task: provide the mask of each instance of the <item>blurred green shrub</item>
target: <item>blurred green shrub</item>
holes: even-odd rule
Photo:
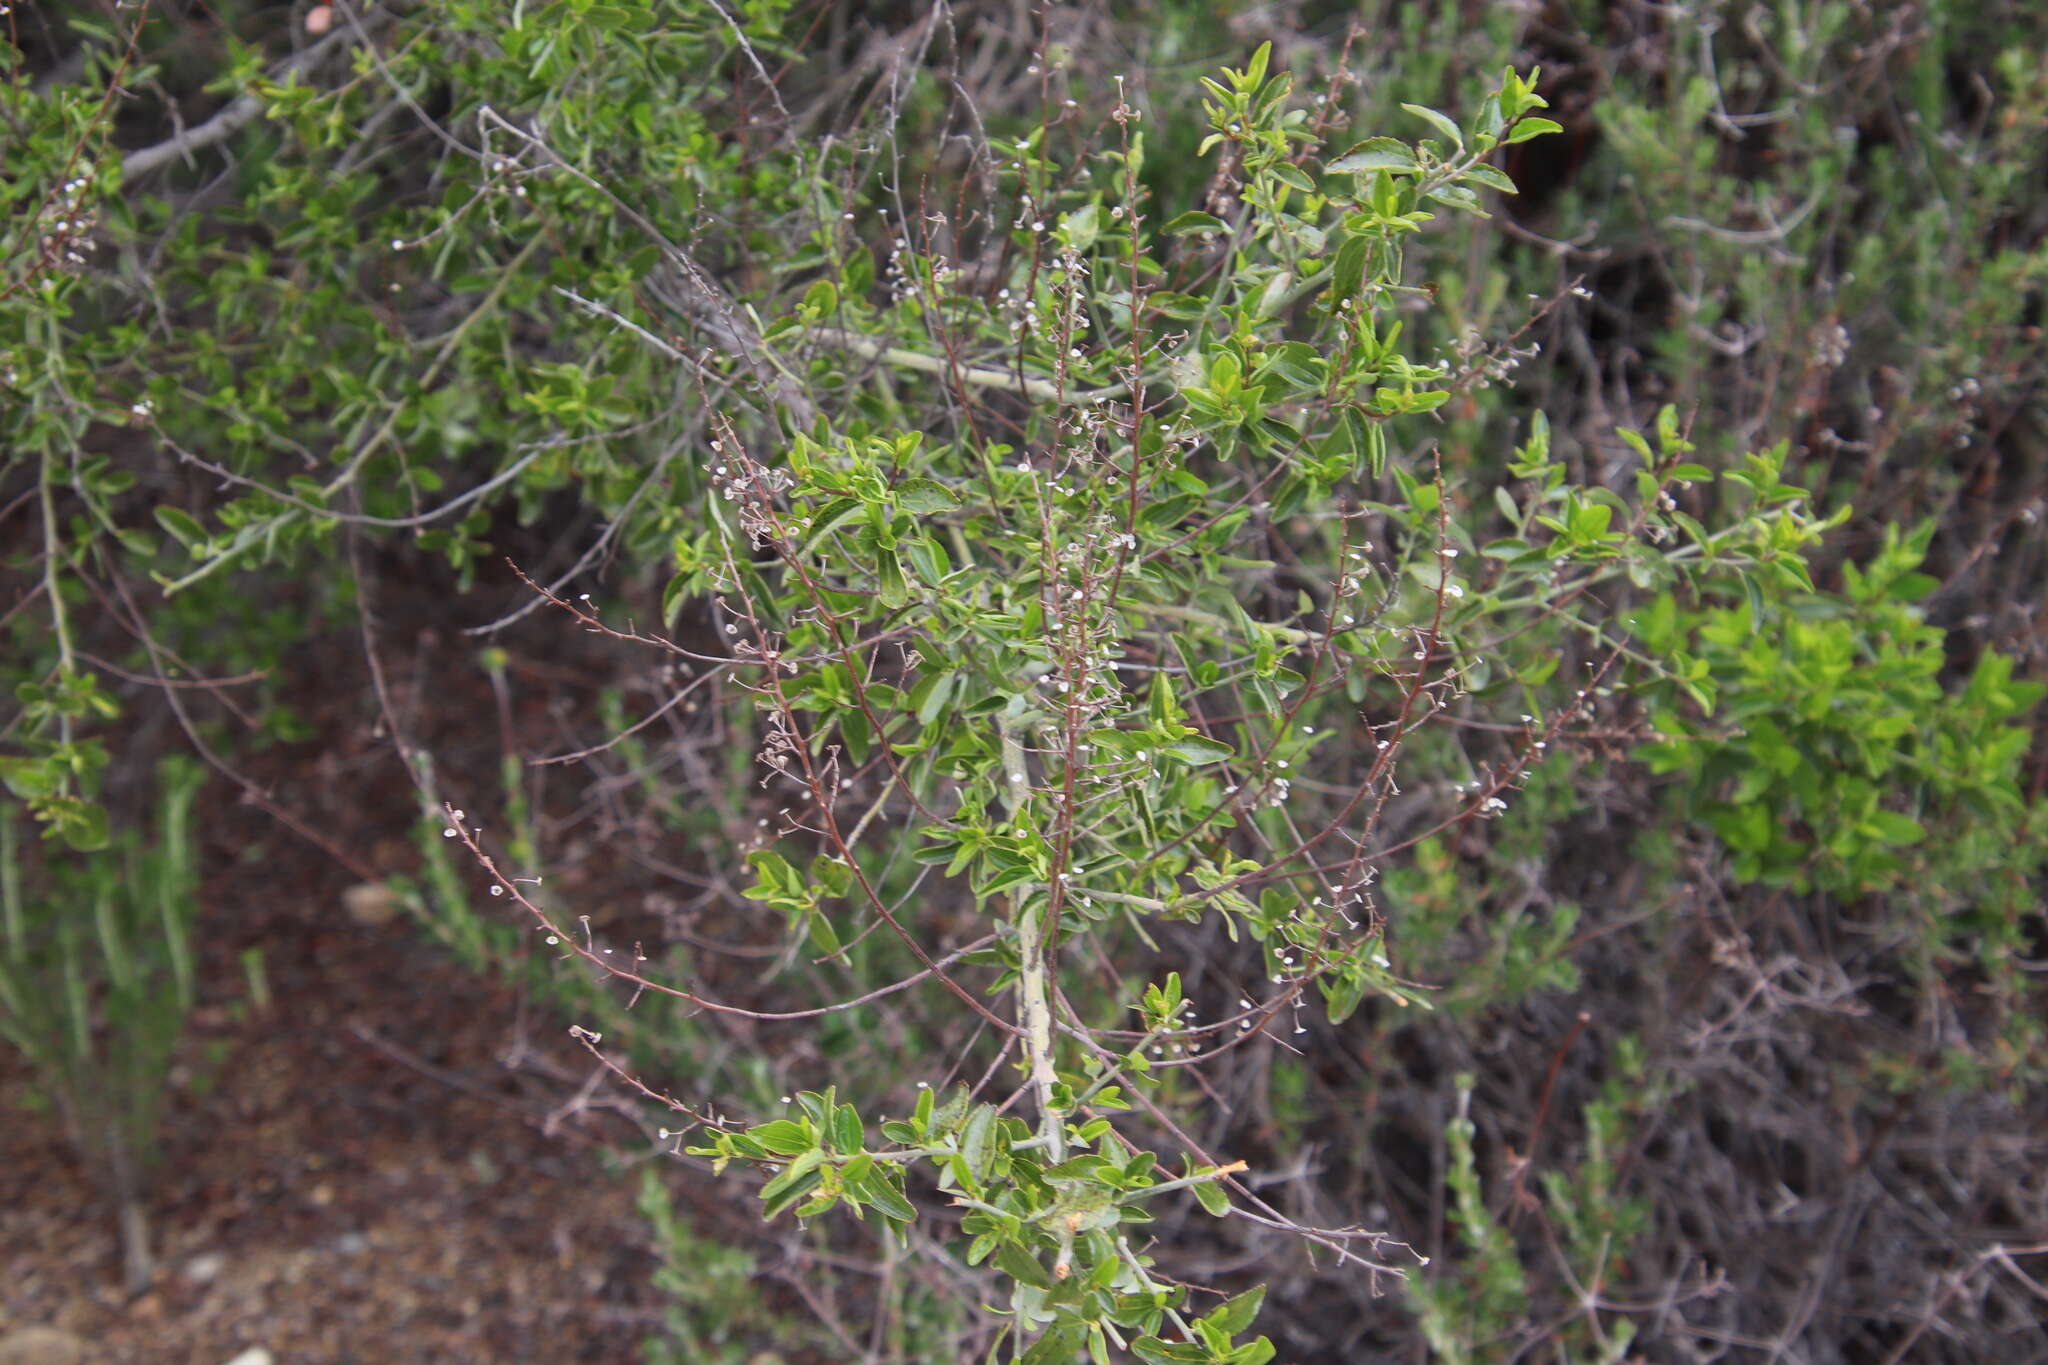
[[[1719,702],[1710,716],[1693,722],[1668,709],[1657,717],[1664,739],[1640,751],[1653,772],[1677,776],[1676,796],[1687,815],[1705,821],[1732,851],[1736,878],[1850,897],[1889,890],[1907,879],[1931,892],[1943,887],[1959,899],[1991,896],[2018,907],[2043,851],[2022,837],[2028,818],[2019,765],[2032,737],[2021,722],[2048,688],[2013,680],[2010,658],[1984,652],[1961,689],[1944,688],[1944,631],[1925,622],[1915,603],[1938,585],[1919,569],[1934,527],[1925,524],[1909,535],[1889,527],[1882,548],[1863,568],[1845,564],[1842,595],[1802,594],[1683,612],[1669,592],[1658,596],[1637,620],[1645,648],[1685,670],[1704,663],[1697,686]]]
[[[1555,1267],[1526,1259],[1512,1228],[1540,1206],[1520,1169],[1489,1202],[1475,1148],[1476,1126],[1469,1114],[1475,1081],[1470,1074],[1454,1078],[1456,1112],[1445,1127],[1447,1222],[1459,1240],[1455,1258],[1417,1273],[1407,1286],[1407,1297],[1435,1358],[1451,1365],[1508,1359],[1541,1341],[1554,1360],[1620,1365],[1637,1339],[1636,1323],[1608,1303],[1613,1286],[1624,1281],[1634,1241],[1649,1226],[1648,1201],[1621,1188],[1618,1165],[1639,1115],[1654,1106],[1656,1086],[1646,1075],[1641,1045],[1626,1037],[1620,1041],[1603,1092],[1584,1107],[1584,1148],[1575,1163],[1551,1163],[1539,1174],[1547,1256]],[[1560,1279],[1574,1288],[1578,1302],[1564,1305],[1537,1291]]]
[[[36,860],[21,846],[18,817],[0,810],[0,1033],[30,1064],[41,1092],[60,1114],[76,1151],[105,1191],[118,1219],[126,1281],[131,1293],[148,1287],[153,1265],[145,1213],[147,1181],[169,1071],[195,998],[192,934],[197,911],[196,846],[189,813],[205,774],[195,763],[173,758],[163,763],[156,816],[146,844],[139,829],[120,829],[108,849],[77,855],[49,848]]]

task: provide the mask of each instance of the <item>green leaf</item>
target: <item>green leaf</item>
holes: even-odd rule
[[[852,1155],[861,1151],[864,1144],[864,1134],[858,1110],[853,1105],[837,1105],[832,1112],[831,1131],[834,1149],[842,1155]]]
[[[1153,727],[1157,727],[1176,722],[1182,713],[1173,693],[1172,684],[1166,670],[1162,669],[1155,672],[1148,691],[1147,706],[1148,719]]]
[[[1347,236],[1337,252],[1333,265],[1329,291],[1333,299],[1357,301],[1362,284],[1370,244],[1367,238],[1360,236]]]
[[[1412,172],[1417,169],[1414,150],[1405,143],[1391,137],[1374,137],[1358,144],[1328,164],[1325,169],[1332,173],[1368,173],[1378,171]]]
[[[798,896],[802,890],[802,882],[797,870],[779,853],[766,849],[757,849],[747,854],[748,862],[755,868],[756,882],[741,892],[748,899],[774,901]]]
[[[893,550],[876,550],[877,599],[886,607],[893,610],[903,607],[911,598],[911,588],[898,557]]]
[[[750,1128],[747,1134],[768,1151],[781,1156],[795,1156],[815,1146],[814,1140],[801,1124],[787,1119],[778,1119]]]
[[[1334,978],[1326,977],[1322,984],[1328,1019],[1333,1025],[1341,1023],[1353,1014],[1363,1000],[1367,984],[1363,975],[1355,969],[1349,969]]]
[[[1037,1258],[1013,1243],[1005,1242],[996,1248],[994,1260],[998,1268],[1020,1282],[1040,1289],[1049,1290],[1054,1287],[1054,1279]]]
[[[1063,216],[1059,231],[1066,241],[1077,251],[1086,251],[1094,245],[1099,234],[1099,206],[1092,203]]]
[[[1481,163],[1471,167],[1464,172],[1462,178],[1479,182],[1502,193],[1515,194],[1519,192],[1513,181],[1506,175],[1494,167]]]
[[[1236,752],[1233,746],[1199,735],[1193,735],[1171,742],[1163,747],[1163,753],[1187,762],[1199,764],[1222,761],[1234,756]]]
[[[159,525],[189,551],[196,551],[208,541],[205,530],[197,520],[187,513],[175,507],[160,505],[154,509],[154,515]]]
[[[1533,116],[1522,119],[1508,134],[1504,142],[1510,145],[1526,141],[1538,136],[1551,133],[1560,133],[1564,131],[1562,125],[1547,118]]]
[[[1303,193],[1314,193],[1316,188],[1314,182],[1297,167],[1284,162],[1273,164],[1267,168],[1267,173],[1283,183]]]
[[[1204,1315],[1202,1320],[1210,1323],[1221,1329],[1228,1336],[1234,1336],[1249,1327],[1256,1317],[1267,1291],[1266,1286],[1261,1285],[1227,1300],[1224,1304]]]
[[[854,498],[840,498],[828,502],[821,508],[810,515],[809,529],[801,548],[806,553],[812,553],[827,536],[862,513],[865,504]]]
[[[944,547],[928,534],[918,534],[904,542],[904,551],[922,582],[937,587],[942,585],[951,573],[950,557]]]
[[[26,800],[50,795],[59,789],[63,781],[62,769],[51,759],[0,755],[0,779],[16,796]]]
[[[1165,225],[1162,231],[1168,235],[1177,235],[1199,232],[1226,233],[1229,227],[1220,219],[1206,212],[1190,211],[1176,216]]]
[[[106,809],[97,803],[73,797],[55,796],[44,798],[40,804],[39,814],[51,823],[54,831],[73,849],[80,852],[93,852],[106,848],[110,840],[109,821]]]
[[[959,497],[950,489],[936,480],[924,477],[915,477],[904,480],[895,487],[894,494],[899,508],[914,515],[924,515],[951,510],[959,505]]]
[[[976,1107],[961,1131],[960,1150],[972,1178],[977,1182],[985,1180],[990,1144],[996,1116],[993,1105],[982,1104]]]
[[[899,1222],[908,1223],[916,1221],[917,1211],[894,1182],[900,1177],[896,1170],[883,1163],[871,1172],[864,1182],[864,1191],[870,1204],[885,1215]]]
[[[1456,124],[1446,115],[1429,107],[1403,102],[1400,107],[1410,113],[1422,118],[1429,123],[1455,146],[1463,148],[1462,135]]]
[[[1080,1348],[1087,1329],[1083,1324],[1070,1322],[1058,1325],[1045,1332],[1022,1356],[1017,1365],[1066,1365],[1074,1359],[1074,1353]]]
[[[661,607],[661,619],[665,627],[673,626],[684,602],[685,597],[691,585],[690,576],[679,574],[670,580],[664,589]]]
[[[821,1149],[813,1147],[798,1156],[784,1170],[765,1185],[760,1193],[764,1220],[771,1219],[799,1202],[820,1183],[819,1167],[825,1157]]]
[[[987,879],[976,884],[976,893],[984,897],[995,895],[1038,880],[1042,877],[1038,870],[1028,865],[1018,865],[1000,869]]]
[[[807,934],[810,942],[822,956],[830,957],[839,954],[842,946],[829,917],[821,911],[813,910],[808,917]]]
[[[1242,364],[1234,353],[1226,349],[1218,351],[1211,359],[1208,369],[1208,386],[1220,394],[1231,394],[1239,389],[1242,378]]]
[[[1240,90],[1254,90],[1264,82],[1269,66],[1272,50],[1271,40],[1261,43],[1248,64],[1239,86]]]

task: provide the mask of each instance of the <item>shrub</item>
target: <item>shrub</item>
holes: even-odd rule
[[[713,411],[702,530],[678,537],[664,617],[707,610],[724,647],[712,655],[611,624],[599,607],[549,595],[581,625],[726,674],[730,729],[753,736],[772,815],[747,888],[822,965],[912,959],[910,974],[822,1014],[936,979],[999,1044],[982,1085],[1014,1054],[1023,1085],[1005,1101],[925,1079],[910,1111],[878,1120],[851,1082],[797,1091],[782,1116],[746,1125],[690,1101],[666,1101],[702,1134],[690,1154],[761,1171],[763,1212],[809,1220],[841,1207],[903,1229],[920,1216],[909,1172],[925,1165],[954,1210],[966,1265],[993,1264],[1009,1285],[1004,1332],[1027,1361],[1128,1348],[1144,1359],[1259,1362],[1274,1348],[1249,1330],[1262,1289],[1199,1312],[1134,1236],[1183,1190],[1210,1213],[1295,1231],[1365,1269],[1390,1270],[1381,1236],[1292,1220],[1188,1131],[1181,1072],[1229,1055],[1277,1024],[1303,1034],[1313,1001],[1339,1022],[1369,999],[1427,1003],[1394,969],[1371,888],[1379,859],[1418,840],[1380,834],[1399,759],[1454,705],[1529,707],[1433,825],[1440,830],[1502,812],[1554,736],[1621,686],[1605,625],[1554,611],[1599,584],[1690,582],[1704,572],[1801,581],[1798,552],[1819,530],[1762,455],[1747,467],[1751,501],[1713,531],[1677,512],[1668,488],[1703,476],[1667,411],[1625,494],[1570,483],[1539,422],[1496,500],[1514,534],[1480,545],[1407,424],[1513,364],[1506,351],[1426,364],[1401,350],[1402,313],[1426,298],[1404,269],[1404,242],[1437,210],[1479,212],[1481,191],[1511,189],[1487,158],[1544,128],[1529,82],[1509,72],[1466,127],[1419,107],[1430,142],[1371,137],[1331,156],[1264,51],[1208,88],[1209,149],[1225,153],[1217,212],[1155,213],[1144,198],[1141,112],[1119,103],[1111,148],[1056,157],[1043,135],[997,144],[1019,196],[1010,222],[960,224],[951,250],[903,225],[882,285],[858,254],[811,280],[763,343],[814,357],[775,381],[803,384],[801,431],[770,441]],[[1175,926],[1220,923],[1240,949],[1214,949],[1200,1010],[1180,969],[1136,975]],[[491,863],[496,892],[525,906],[568,957],[624,973],[602,940],[566,927]],[[956,255],[978,244],[987,292],[958,292]],[[1588,646],[1576,679],[1557,667],[1575,641]]]
[[[13,159],[0,316],[10,499],[31,528],[7,667],[21,703],[0,767],[45,829],[83,848],[114,838],[99,805],[106,755],[159,714],[142,678],[218,753],[235,710],[169,684],[273,663],[318,623],[360,615],[374,665],[378,557],[474,591],[507,748],[522,617],[544,608],[608,655],[571,749],[594,775],[576,812],[549,811],[539,770],[424,754],[382,675],[363,691],[433,818],[413,909],[465,961],[543,984],[601,1058],[689,1136],[681,1161],[750,1171],[816,1275],[882,1222],[896,1297],[876,1313],[933,1354],[1110,1350],[1258,1357],[1251,1272],[1219,1272],[1214,1300],[1169,1278],[1182,1257],[1264,1267],[1290,1351],[1358,1353],[1315,1295],[1364,1297],[1438,1246],[1386,1348],[1609,1350],[1679,1291],[1696,1256],[1753,1267],[1719,1334],[1775,1334],[1818,1247],[1771,1219],[1786,1179],[1845,1210],[1865,1176],[1983,1227],[2003,1196],[1876,1147],[1833,1167],[1841,1123],[1939,1151],[1947,1105],[2026,1131],[2028,876],[2044,830],[2018,768],[2031,684],[2013,681],[2039,549],[2018,532],[2041,483],[2022,435],[2037,396],[2040,235],[2024,199],[2041,96],[2011,7],[1924,4],[1904,24],[1849,6],[1620,12],[1571,37],[1508,6],[1401,7],[1396,42],[1303,28],[1221,79],[1192,76],[1269,16],[1165,5],[1138,31],[1099,6],[1047,10],[1028,32],[988,8],[923,11],[886,30],[853,10],[652,0],[503,7],[452,3],[367,9],[274,59],[155,10],[135,21],[56,4],[5,53],[11,71],[80,75],[6,84]],[[1856,1304],[1928,1294],[1927,1321],[1959,1322],[1932,1243],[1905,1240],[1791,1335],[1845,1341]],[[686,1351],[739,1349],[714,1310],[741,1259],[670,1277]],[[474,898],[453,838],[484,823],[498,897]],[[1607,1269],[1642,1292],[1573,1318],[1574,1287]],[[1600,1108],[1610,1064],[1670,1103]],[[1954,591],[1920,613],[1918,554]],[[1128,39],[1150,58],[1119,83],[1104,61]],[[246,744],[298,730],[268,701]]]

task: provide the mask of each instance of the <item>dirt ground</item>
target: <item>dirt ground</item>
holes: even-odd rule
[[[258,1347],[281,1365],[632,1360],[660,1318],[647,1225],[633,1210],[638,1175],[605,1160],[605,1149],[638,1150],[638,1133],[605,1109],[564,1110],[592,1065],[551,1018],[526,1009],[514,990],[459,969],[404,919],[349,911],[364,865],[392,873],[414,866],[404,834],[417,807],[359,689],[332,684],[361,671],[361,641],[339,634],[290,671],[329,684],[301,692],[317,741],[263,753],[246,772],[359,864],[355,871],[236,799],[232,782],[215,779],[202,799],[204,914],[200,926],[201,994],[165,1104],[150,1212],[158,1267],[151,1291],[131,1301],[122,1291],[115,1224],[53,1116],[37,1108],[22,1059],[0,1047],[0,1363],[49,1365],[68,1360],[155,1365],[219,1365]],[[435,704],[410,713],[428,729],[463,730],[482,772],[495,763],[489,694],[474,670],[446,669],[468,685],[412,691]],[[412,666],[437,651],[434,631],[409,630],[386,642]],[[255,1008],[241,957],[260,945],[270,1002]],[[27,1351],[37,1328],[50,1352]]]
[[[378,929],[351,922],[333,899],[273,915],[324,922],[269,925],[270,1008],[213,1004],[200,1009],[164,1122],[152,1212],[159,1267],[152,1291],[130,1302],[121,1291],[114,1225],[52,1118],[24,1110],[28,1081],[11,1053],[0,1065],[0,1169],[0,1341],[28,1327],[56,1328],[86,1343],[88,1361],[218,1365],[253,1347],[267,1348],[281,1365],[317,1362],[624,1360],[657,1320],[646,1227],[633,1213],[631,1181],[603,1170],[595,1144],[601,1115],[546,1127],[555,1089],[507,1070],[500,1061],[521,1034],[519,1001],[440,961],[400,922]],[[572,1066],[570,1054],[546,1038],[537,1045]]]

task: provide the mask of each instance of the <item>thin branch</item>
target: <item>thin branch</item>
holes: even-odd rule
[[[182,157],[190,165],[192,153],[223,141],[262,115],[268,104],[256,94],[244,93],[196,128],[181,130],[170,139],[127,153],[122,160],[123,183],[131,183]],[[295,73],[311,69],[332,52],[346,45],[355,36],[350,30],[339,29],[273,68],[269,79],[274,83],[282,83]],[[385,12],[380,11],[372,20],[383,19]]]

